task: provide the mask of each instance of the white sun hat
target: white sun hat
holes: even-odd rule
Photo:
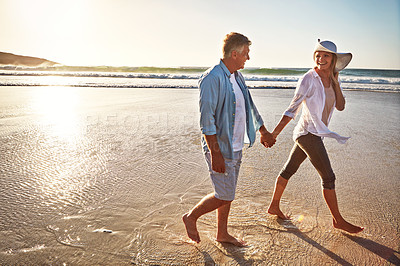
[[[320,39],[318,39],[318,43],[317,43],[315,48],[314,53],[318,51],[322,51],[336,54],[337,56],[337,60],[335,68],[336,71],[340,71],[344,69],[350,62],[352,58],[352,54],[350,53],[339,53],[338,54],[336,45],[332,42],[330,41],[320,41]]]

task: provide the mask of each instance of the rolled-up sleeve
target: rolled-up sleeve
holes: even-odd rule
[[[293,119],[296,117],[300,109],[300,107],[308,92],[311,86],[309,78],[307,76],[302,78],[298,81],[298,82],[294,95],[288,108],[285,110],[284,115],[292,118]]]
[[[214,135],[217,133],[215,121],[215,114],[217,105],[218,95],[218,80],[215,76],[211,75],[207,75],[199,81],[200,95],[199,103],[200,109],[200,126],[202,134],[209,135]]]

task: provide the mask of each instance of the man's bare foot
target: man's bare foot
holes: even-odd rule
[[[284,215],[280,209],[279,207],[270,206],[268,210],[268,213],[272,215],[276,215],[280,218],[284,220],[289,220],[290,218]]]
[[[344,220],[341,222],[335,222],[335,220],[333,220],[333,226],[334,228],[343,230],[349,233],[358,233],[364,230],[364,228],[362,227],[356,226],[351,224]]]
[[[229,243],[239,247],[243,247],[247,246],[246,242],[244,240],[238,239],[228,234],[225,236],[217,237],[216,241],[223,243]]]
[[[185,226],[188,237],[193,241],[197,243],[201,242],[200,241],[200,238],[197,229],[196,224],[196,220],[191,219],[188,215],[188,213],[187,213],[183,215],[182,219]]]

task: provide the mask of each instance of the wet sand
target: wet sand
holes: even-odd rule
[[[282,200],[282,210],[293,218],[291,222],[284,222],[266,214],[276,176],[285,162],[293,144],[291,134],[295,123],[289,124],[272,149],[266,149],[260,144],[245,150],[236,199],[233,203],[229,223],[232,234],[242,237],[250,245],[245,249],[215,242],[215,213],[206,214],[197,222],[202,241],[198,246],[189,243],[180,217],[212,189],[201,150],[198,120],[198,91],[191,89],[104,89],[49,87],[0,87],[0,261],[2,265],[18,264],[35,265],[43,264],[162,265],[261,265],[265,264],[304,265],[328,264],[339,265],[400,265],[400,230],[400,183],[400,142],[399,133],[400,93],[346,91],[347,109],[343,112],[335,112],[330,128],[345,136],[352,136],[346,145],[341,145],[332,140],[325,141],[337,179],[336,184],[339,206],[344,217],[349,221],[367,228],[359,235],[349,235],[333,229],[329,212],[322,197],[320,179],[309,162],[305,162],[289,183]],[[293,94],[293,90],[252,90],[253,98],[269,130],[273,127],[288,104]]]

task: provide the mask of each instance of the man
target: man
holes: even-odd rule
[[[240,166],[245,134],[249,138],[250,146],[254,145],[257,129],[261,134],[261,143],[266,147],[271,147],[276,141],[265,127],[261,118],[253,102],[242,75],[238,70],[244,68],[244,64],[249,58],[249,48],[251,41],[240,33],[231,33],[225,36],[223,48],[223,58],[219,64],[206,71],[199,80],[200,96],[200,123],[202,134],[202,144],[214,189],[214,193],[207,195],[191,210],[182,216],[189,238],[198,244],[200,240],[196,225],[197,219],[207,213],[217,209],[217,241],[230,243],[239,246],[245,245],[244,241],[237,239],[229,234],[227,230],[228,217],[232,201],[234,200],[237,181]]]

